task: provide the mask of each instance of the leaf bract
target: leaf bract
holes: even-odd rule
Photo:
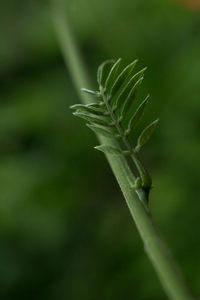
[[[98,146],[94,147],[94,148],[107,154],[120,155],[124,154],[122,153],[124,152],[120,149],[113,147],[105,145],[102,145]]]

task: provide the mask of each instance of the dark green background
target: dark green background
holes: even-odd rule
[[[71,300],[159,300],[166,299],[159,282],[150,263],[144,254],[143,247],[118,186],[103,155],[92,148],[98,143],[95,137],[82,121],[72,116],[69,105],[80,102],[60,53],[47,1],[26,0],[20,1],[7,0],[0,4],[0,66],[1,84],[0,107],[0,298],[6,300],[26,299]],[[145,147],[141,155],[152,175],[155,188],[152,190],[150,203],[153,215],[179,264],[193,291],[200,296],[200,117],[200,12],[190,10],[179,3],[161,0],[69,0],[68,12],[78,41],[91,75],[95,78],[97,66],[105,59],[122,57],[126,64],[139,57],[139,67],[148,66],[141,94],[150,93],[151,99],[143,125],[159,116],[160,122],[152,139]]]

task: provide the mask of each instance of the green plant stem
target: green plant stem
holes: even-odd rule
[[[178,300],[189,300],[193,298],[169,251],[166,246],[153,222],[150,212],[146,210],[140,198],[141,196],[140,190],[135,191],[133,187],[135,182],[135,178],[124,156],[118,156],[107,154],[107,158],[115,176],[119,184],[128,206],[144,244],[144,248],[154,267],[169,299]],[[64,58],[67,64],[72,77],[78,91],[79,92],[81,87],[90,87],[90,83],[86,74],[84,67],[73,38],[71,32],[67,18],[63,8],[62,3],[57,0],[55,4],[53,4],[53,17],[56,30]],[[117,147],[118,143],[113,139],[98,136],[101,143]],[[81,93],[80,95],[83,102],[87,103],[89,102],[88,97]]]

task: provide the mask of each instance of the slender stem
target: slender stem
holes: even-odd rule
[[[176,300],[192,300],[193,298],[172,257],[153,222],[150,213],[146,211],[133,186],[135,178],[129,167],[127,162],[124,156],[115,156],[108,154],[106,156],[123,193],[132,216],[134,220],[144,244],[144,248],[154,267],[169,299]],[[79,66],[82,66],[82,61],[70,32],[69,25],[66,21],[66,16],[63,12],[63,8],[57,0],[56,4],[53,8],[53,16],[55,23],[56,30],[62,50],[65,60],[67,63],[75,84],[78,90],[84,86],[89,86],[84,70]],[[101,142],[115,147],[119,145],[115,140],[104,137],[98,137]],[[81,98],[84,103],[88,103],[88,98],[87,98],[81,94]]]
[[[60,42],[60,46],[64,59],[74,83],[77,92],[85,104],[86,103],[90,103],[90,98],[87,94],[83,92],[79,89],[85,87],[90,88],[91,83],[87,69],[83,61],[80,56],[76,42],[71,31],[71,28],[68,23],[69,22],[66,17],[65,4],[64,6],[65,1],[61,0],[49,0],[52,4],[53,20],[57,29],[56,33],[58,38]]]

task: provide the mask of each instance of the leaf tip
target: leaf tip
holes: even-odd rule
[[[89,123],[86,123],[86,126],[92,130],[93,130],[93,125]]]
[[[132,62],[131,62],[129,66],[132,66],[133,67],[138,63],[139,59],[136,59]]]
[[[158,118],[154,121],[152,122],[155,124],[156,124],[161,120]]]
[[[99,92],[98,91],[94,91],[86,88],[82,88],[80,89],[83,93],[84,92],[88,94],[94,95],[98,97],[99,96]]]
[[[102,148],[104,148],[102,146],[104,145],[98,145],[100,146],[95,146],[94,149],[99,151],[104,152]]]
[[[149,103],[150,95],[151,94],[147,94],[147,95],[144,101],[148,103]]]
[[[116,58],[116,63],[120,62],[122,59],[120,56],[117,60]]]
[[[74,105],[69,106],[70,109],[76,109],[76,104]]]

